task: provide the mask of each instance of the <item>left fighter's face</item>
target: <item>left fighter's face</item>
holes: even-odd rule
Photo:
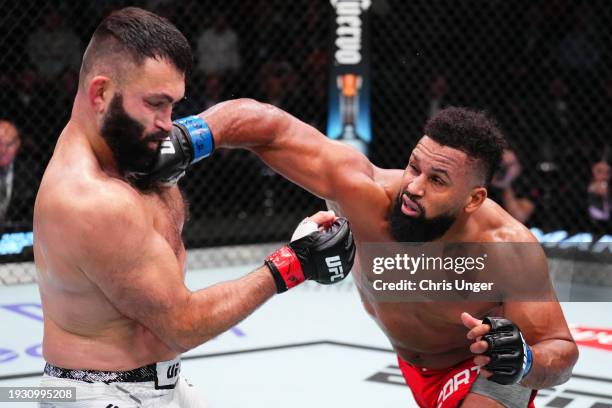
[[[148,57],[141,66],[135,68],[133,73],[129,74],[121,91],[124,97],[124,107],[125,111],[144,127],[144,135],[151,135],[163,132],[170,132],[172,125],[171,115],[174,105],[184,97],[185,87],[185,79],[184,74],[180,72],[170,63],[164,60],[158,60]],[[152,143],[150,147],[156,147]]]
[[[101,134],[111,149],[119,171],[124,177],[133,172],[143,173],[149,170],[157,153],[157,149],[160,142],[167,136],[168,132],[162,131],[147,135],[142,124],[127,113],[123,105],[123,96],[120,94],[115,94],[102,121]]]
[[[428,242],[440,237],[447,231],[461,212],[466,202],[470,189],[472,176],[466,153],[456,149],[441,145],[425,135],[419,142],[411,154],[408,165],[405,170],[400,191],[391,211],[390,218],[391,233],[395,240],[406,242]]]
[[[156,156],[162,140],[167,137],[172,127],[171,115],[174,104],[183,98],[185,89],[184,76],[172,65],[165,61],[147,58],[141,67],[137,67],[126,79],[120,91],[113,96],[102,122],[101,132],[111,149],[121,174],[125,176],[133,172],[148,172]]]

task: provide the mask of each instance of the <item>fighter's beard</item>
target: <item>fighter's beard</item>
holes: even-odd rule
[[[457,217],[447,214],[441,215],[431,219],[427,219],[424,209],[420,207],[420,214],[416,217],[410,217],[403,213],[401,209],[402,205],[402,194],[400,194],[397,199],[390,212],[390,233],[394,240],[401,242],[430,242],[442,236],[451,226]]]
[[[121,94],[117,94],[113,98],[102,124],[101,134],[111,150],[119,172],[123,178],[141,191],[149,191],[155,188],[145,177],[134,178],[133,175],[143,175],[149,172],[158,153],[157,149],[153,150],[147,145],[152,141],[159,141],[167,137],[167,132],[162,131],[144,136],[144,126],[128,114],[123,107],[123,99]]]

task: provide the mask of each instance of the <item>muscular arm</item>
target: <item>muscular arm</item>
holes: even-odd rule
[[[539,389],[555,386],[568,381],[578,357],[578,350],[572,338],[559,305],[557,301],[543,302],[505,302],[503,316],[517,326],[532,351],[532,366],[527,375],[520,380],[520,384],[528,388]],[[473,361],[480,366],[484,366],[484,375],[488,378],[493,374],[487,364],[491,363],[491,358],[482,354],[488,350],[488,343],[479,336],[489,333],[490,325],[482,324],[481,320],[475,319],[465,312],[461,318],[467,326],[472,328],[468,334],[468,338],[478,340],[469,347],[472,352],[478,354]]]
[[[540,389],[564,383],[569,379],[578,357],[578,349],[574,342],[555,294],[548,271],[546,258],[542,249],[532,236],[524,234],[524,242],[507,242],[488,251],[489,261],[494,261],[495,268],[500,277],[499,283],[504,289],[503,316],[511,321],[519,328],[526,342],[531,348],[533,357],[531,371],[519,382],[526,387]],[[483,353],[487,348],[487,343],[479,340],[473,347],[472,352]],[[481,325],[488,333],[489,325]],[[498,254],[500,258],[492,258]],[[484,357],[488,363],[489,357]],[[483,359],[480,355],[477,359]]]
[[[561,308],[557,300],[548,271],[548,265],[546,257],[540,245],[536,242],[525,244],[515,244],[514,260],[512,261],[514,273],[508,273],[507,287],[514,285],[514,290],[517,295],[511,294],[509,300],[504,305],[504,315],[518,326],[533,352],[533,364],[530,372],[521,382],[524,386],[536,389],[554,386],[568,381],[578,357],[578,349],[572,338]],[[529,296],[533,301],[525,301],[515,302],[520,296],[521,291],[527,291],[531,292]],[[524,279],[516,279],[517,266]],[[527,241],[535,241],[533,237],[529,235]]]
[[[221,103],[200,114],[210,127],[217,147],[246,148],[255,152],[271,167],[287,178],[318,196],[325,199],[335,201],[348,201],[363,195],[364,189],[377,189],[373,180],[374,167],[365,156],[350,147],[327,138],[314,128],[278,108],[248,99],[239,99]]]
[[[73,219],[82,221],[71,222],[69,230],[64,236],[67,248],[73,248],[73,257],[79,261],[79,267],[102,291],[120,313],[146,327],[176,352],[184,352],[220,334],[246,317],[276,292],[276,287],[270,271],[265,266],[240,279],[222,283],[194,292],[187,289],[183,282],[182,271],[174,253],[164,238],[156,231],[140,209],[132,203],[122,203],[120,198],[102,205],[96,205],[94,210],[87,208],[72,214]]]
[[[578,349],[572,337],[558,302],[522,302],[518,303],[509,303],[505,305],[505,316],[517,324],[531,348],[533,355],[533,363],[530,373],[520,382],[524,386],[535,389],[541,389],[561,384],[569,380],[574,366],[578,358]]]

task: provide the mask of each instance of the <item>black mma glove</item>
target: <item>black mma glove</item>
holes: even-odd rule
[[[532,365],[532,353],[530,347],[525,341],[519,329],[514,323],[507,319],[499,317],[486,317],[482,323],[492,326],[490,332],[481,338],[488,343],[488,348],[483,354],[490,357],[491,361],[483,367],[494,374],[488,379],[500,384],[505,385],[518,383],[521,379],[529,373]]]
[[[187,167],[196,162],[211,155],[214,150],[214,140],[211,132],[208,126],[204,120],[198,116],[189,116],[173,122],[173,126],[169,136],[161,144],[156,158],[150,171],[146,174],[135,175],[138,179],[145,180],[152,184],[172,185],[177,183],[179,179],[183,176]]]
[[[272,273],[277,287],[277,293],[281,293],[309,279],[314,280],[322,284],[332,284],[343,280],[348,274],[353,265],[355,254],[355,245],[348,221],[344,218],[338,218],[328,229],[321,231],[316,231],[295,240],[271,254],[265,261]]]

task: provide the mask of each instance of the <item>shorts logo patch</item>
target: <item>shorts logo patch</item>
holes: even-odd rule
[[[156,364],[156,368],[155,389],[173,389],[177,383],[178,377],[180,373],[181,365],[179,358],[172,360],[163,362],[159,362]]]
[[[477,365],[469,369],[465,369],[462,371],[456,374],[446,382],[441,391],[438,397],[437,404],[437,408],[441,407],[444,402],[455,392],[458,390],[461,385],[466,385],[470,386],[470,379],[473,371],[475,371],[475,375],[478,375],[480,369]]]

